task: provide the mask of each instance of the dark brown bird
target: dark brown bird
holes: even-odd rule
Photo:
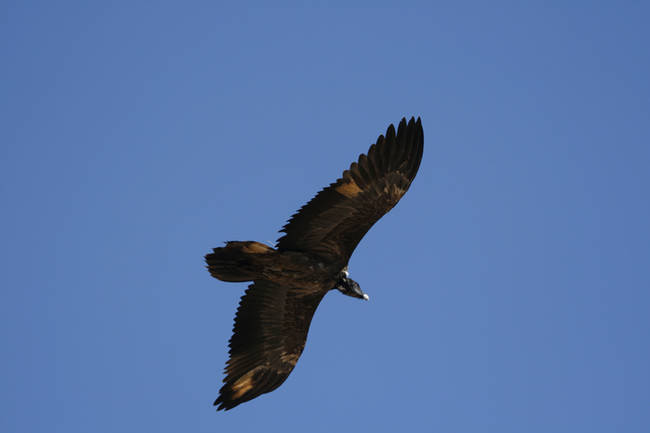
[[[278,239],[276,248],[253,241],[233,241],[205,256],[209,271],[214,278],[230,282],[253,281],[241,299],[235,319],[224,383],[214,404],[218,410],[227,410],[277,388],[286,380],[303,352],[311,320],[318,305],[327,292],[335,288],[346,295],[362,299],[369,299],[356,282],[350,279],[347,266],[354,249],[373,224],[395,206],[408,189],[418,170],[423,152],[423,132],[420,119],[401,119],[397,132],[391,123],[384,136],[380,135],[375,144],[343,173],[341,178],[322,190],[293,216],[283,228],[284,235]]]

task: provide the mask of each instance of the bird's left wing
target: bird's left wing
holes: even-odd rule
[[[230,342],[230,358],[225,367],[226,377],[219,396],[214,403],[218,410],[227,410],[277,388],[286,380],[296,364],[304,348],[310,324],[315,311],[324,294],[306,294],[303,290],[281,286],[265,280],[256,280],[247,290],[242,298],[236,315],[233,332]]]

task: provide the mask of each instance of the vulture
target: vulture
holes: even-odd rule
[[[278,388],[288,377],[303,352],[312,318],[320,302],[329,291],[335,289],[346,295],[365,300],[370,299],[349,275],[348,262],[356,246],[374,223],[395,206],[409,188],[418,170],[423,154],[423,131],[420,118],[407,121],[403,117],[396,130],[392,123],[384,134],[343,173],[340,178],[319,192],[289,219],[281,230],[282,235],[273,247],[254,241],[230,241],[205,256],[208,270],[213,277],[225,282],[252,282],[241,298],[234,322],[233,334],[229,342],[229,359],[226,364],[224,383],[214,404],[218,410],[227,410]]]

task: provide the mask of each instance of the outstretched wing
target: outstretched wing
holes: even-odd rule
[[[344,266],[347,263],[358,243],[376,221],[394,207],[408,189],[418,170],[423,152],[423,132],[420,119],[411,118],[407,125],[405,117],[399,124],[397,134],[392,124],[387,128],[386,136],[380,135],[375,144],[343,173],[342,177],[321,191],[295,214],[291,218],[281,231],[285,233],[277,242],[277,249],[282,250],[291,250],[313,253]]]
[[[296,364],[304,348],[310,324],[315,311],[325,293],[317,294],[304,294],[303,290],[283,287],[268,281],[254,281],[241,299],[235,320],[233,334],[230,340],[230,358],[225,367],[226,377],[219,396],[214,403],[218,410],[227,410],[277,388],[286,380]]]

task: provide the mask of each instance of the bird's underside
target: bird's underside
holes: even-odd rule
[[[236,282],[252,281],[241,300],[235,319],[224,383],[214,404],[220,409],[227,410],[279,387],[293,370],[304,348],[310,324],[315,311],[325,294],[335,288],[350,296],[368,299],[356,282],[348,278],[347,264],[357,244],[374,223],[392,208],[407,191],[416,174],[422,157],[423,135],[420,120],[412,118],[408,123],[402,118],[397,131],[390,125],[385,136],[380,136],[375,144],[336,181],[321,191],[295,214],[283,228],[284,235],[279,239],[275,248],[253,241],[233,241],[207,255],[206,260],[211,275],[223,281]]]

